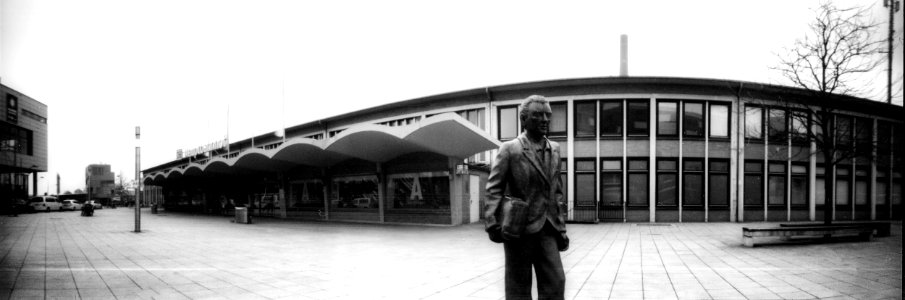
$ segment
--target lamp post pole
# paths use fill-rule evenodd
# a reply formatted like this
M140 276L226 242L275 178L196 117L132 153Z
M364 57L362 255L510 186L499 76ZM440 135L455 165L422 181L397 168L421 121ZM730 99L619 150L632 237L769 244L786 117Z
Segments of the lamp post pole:
M136 126L135 131L136 145L135 150L136 156L135 160L136 164L135 176L136 180L135 193L135 227L134 232L138 233L141 232L140 221L140 200L141 196L140 191L141 184L140 173L140 147L139 143L140 139L140 126Z

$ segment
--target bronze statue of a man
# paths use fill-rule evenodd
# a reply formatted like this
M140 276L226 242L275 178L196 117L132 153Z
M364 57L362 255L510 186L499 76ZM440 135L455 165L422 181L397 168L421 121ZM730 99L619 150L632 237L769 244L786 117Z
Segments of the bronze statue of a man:
M565 276L559 251L568 250L569 239L566 235L565 208L560 177L560 149L558 144L547 139L546 135L552 115L551 107L543 96L534 95L525 99L519 107L519 116L524 129L517 138L503 143L493 163L487 185L487 192L484 210L486 229L492 241L504 244L505 258L505 283L506 299L531 299L532 276L531 271L533 266L538 282L537 287L539 299L564 299ZM502 233L503 206L504 201L525 201L520 205L525 205L523 227L516 230L521 234L515 235Z

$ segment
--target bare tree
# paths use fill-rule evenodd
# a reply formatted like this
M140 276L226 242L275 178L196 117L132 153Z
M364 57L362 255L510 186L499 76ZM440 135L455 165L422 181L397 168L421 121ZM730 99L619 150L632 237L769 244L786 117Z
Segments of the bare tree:
M872 137L873 126L867 126L867 121L838 114L836 108L843 107L848 98L840 95L855 96L870 92L858 86L859 81L883 62L880 55L884 40L875 38L879 25L869 19L868 8L839 8L830 3L823 3L815 11L815 17L810 24L808 33L779 55L779 64L772 68L778 71L792 84L808 91L808 97L817 101L797 101L790 99L784 102L789 108L790 134L793 142L813 142L817 148L811 155L822 155L828 179L824 187L824 223L831 224L834 202L832 198L834 184L829 181L830 173L838 164L856 159L871 159L876 146Z

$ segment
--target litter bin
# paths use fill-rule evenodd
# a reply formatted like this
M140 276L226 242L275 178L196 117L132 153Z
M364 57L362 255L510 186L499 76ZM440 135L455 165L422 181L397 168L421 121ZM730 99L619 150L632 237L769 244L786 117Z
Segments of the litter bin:
M251 220L246 207L236 207L235 210L235 223L246 224L250 224Z

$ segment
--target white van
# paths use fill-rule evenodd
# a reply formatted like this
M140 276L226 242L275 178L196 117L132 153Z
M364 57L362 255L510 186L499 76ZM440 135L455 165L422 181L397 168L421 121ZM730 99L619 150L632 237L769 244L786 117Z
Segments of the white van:
M30 198L28 205L31 206L33 211L48 211L55 210L62 211L62 202L55 197L51 196L38 196Z

